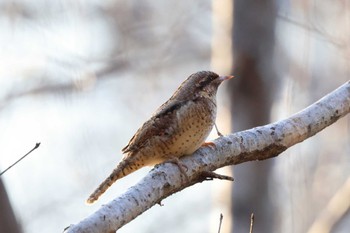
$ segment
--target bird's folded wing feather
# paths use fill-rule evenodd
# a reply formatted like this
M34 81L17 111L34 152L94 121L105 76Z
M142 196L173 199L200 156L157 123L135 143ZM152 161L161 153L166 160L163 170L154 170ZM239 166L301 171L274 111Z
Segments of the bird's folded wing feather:
M176 112L177 112L186 105L193 101L175 101L170 104L167 102L161 106L151 118L142 125L131 139L126 147L122 149L123 153L136 152L148 144L150 140L154 137L160 136L171 135L176 129L172 126L177 125L176 122L178 121Z

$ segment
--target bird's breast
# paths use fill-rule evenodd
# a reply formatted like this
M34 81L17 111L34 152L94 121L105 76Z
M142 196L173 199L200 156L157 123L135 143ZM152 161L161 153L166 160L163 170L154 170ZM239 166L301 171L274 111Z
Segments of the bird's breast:
M216 114L216 107L215 102L210 101L207 99L200 99L200 100L188 102L187 106L182 107L176 114L177 124L173 134L168 142L169 150L173 156L181 156L191 154L199 148L203 143L208 136L212 129L215 122Z

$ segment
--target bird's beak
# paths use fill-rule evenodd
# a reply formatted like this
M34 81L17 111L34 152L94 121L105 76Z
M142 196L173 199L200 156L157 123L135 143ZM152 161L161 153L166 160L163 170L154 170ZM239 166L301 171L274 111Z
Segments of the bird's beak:
M222 82L226 80L228 80L234 78L234 76L219 76L219 80Z

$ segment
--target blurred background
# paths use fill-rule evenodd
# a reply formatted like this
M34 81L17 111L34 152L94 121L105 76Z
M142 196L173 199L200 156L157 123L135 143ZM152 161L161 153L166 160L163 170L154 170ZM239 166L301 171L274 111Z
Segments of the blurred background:
M0 177L0 233L62 232L64 228L79 221L96 210L102 204L121 194L147 174L150 168L145 168L119 181L93 206L84 205L86 198L113 169L121 158L121 151L141 124L151 116L154 110L171 96L181 82L191 74L200 70L211 70L223 75L233 74L236 78L226 83L220 88L217 124L222 133L226 134L266 124L289 116L304 108L347 81L350 76L350 0L330 1L243 0L191 1L120 1L116 0L100 1L50 1L0 0L0 171L4 170L33 147L37 141L42 145L17 165ZM347 232L350 227L350 119L348 115L312 138L288 150L278 157L267 161L242 164L232 168L219 169L221 173L232 174L236 180L231 184L225 181L215 181L198 184L172 196L163 201L164 206L155 206L117 232L218 232L220 213L224 216L221 232L248 233L251 213L255 214L254 232L318 232ZM217 137L215 131L209 139Z

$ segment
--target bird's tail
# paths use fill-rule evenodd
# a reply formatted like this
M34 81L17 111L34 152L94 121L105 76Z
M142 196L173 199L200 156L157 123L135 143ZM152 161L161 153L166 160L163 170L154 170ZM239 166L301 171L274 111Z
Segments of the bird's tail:
M144 166L144 164L143 164L138 161L139 162L134 162L135 158L132 158L132 155L131 157L123 159L107 178L102 182L99 186L89 197L86 201L87 204L92 204L99 199L100 196L116 181L128 175Z

